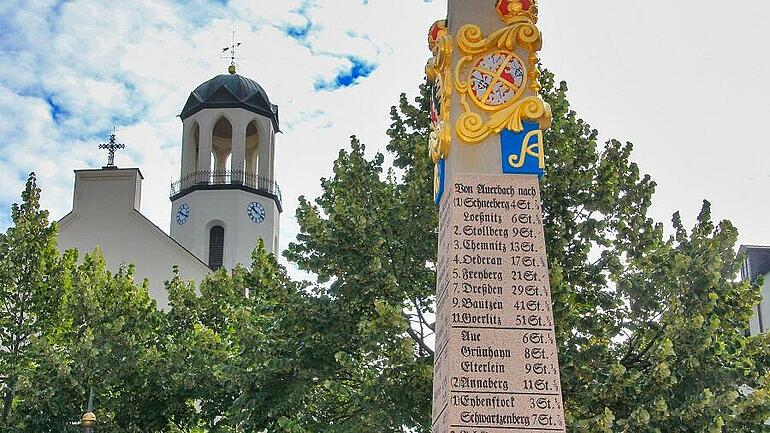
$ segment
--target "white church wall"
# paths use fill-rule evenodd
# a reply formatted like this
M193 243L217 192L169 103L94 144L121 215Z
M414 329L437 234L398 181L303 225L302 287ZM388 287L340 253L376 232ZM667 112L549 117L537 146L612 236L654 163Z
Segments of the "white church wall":
M73 210L59 222L59 250L77 248L81 255L91 252L98 246L102 249L108 268L114 272L123 263L133 263L136 269L135 278L138 283L147 277L151 295L157 300L160 308L168 306L164 282L172 277L172 267L178 264L182 278L200 281L209 271L208 267L196 257L167 235L139 212L142 175L137 169L76 170Z
M757 313L757 308L759 307L756 307L754 313L755 313L750 320L750 331L751 335L755 335L760 333L759 319Z
M209 257L209 231L216 221L225 228L224 256L223 266L229 270L239 263L249 267L251 263L251 254L259 238L263 239L267 251L277 253L276 236L278 226L279 212L273 199L237 189L195 190L175 200L172 207L171 228L170 235L207 264ZM264 222L256 223L249 218L247 207L252 202L259 202L266 210ZM179 224L176 218L177 211L183 204L187 204L190 214L188 218L183 224Z
M770 273L764 274L764 283L760 291L761 298L751 322L752 328L752 334L770 331Z

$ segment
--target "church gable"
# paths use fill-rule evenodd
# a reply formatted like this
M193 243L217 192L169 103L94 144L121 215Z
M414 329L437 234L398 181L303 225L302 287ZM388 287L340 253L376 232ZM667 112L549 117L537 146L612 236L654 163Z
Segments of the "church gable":
M138 211L141 186L141 175L138 169L115 169L76 170L75 191L75 200L72 211L61 220L59 226L59 250L75 248L84 254L100 248L110 269L114 271L123 263L135 265L137 283L148 278L151 293L161 307L165 307L167 303L164 283L173 277L173 268L177 265L183 278L200 281L210 270L203 262L164 232Z

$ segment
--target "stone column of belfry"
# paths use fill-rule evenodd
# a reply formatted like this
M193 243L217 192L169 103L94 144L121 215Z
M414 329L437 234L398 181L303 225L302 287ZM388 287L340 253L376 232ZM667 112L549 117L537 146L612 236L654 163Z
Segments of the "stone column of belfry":
M449 0L448 19L434 23L427 38L433 55L425 69L432 84L430 153L435 163L435 199L440 210L437 276L437 318L434 370L433 433L488 432L565 432L565 424L542 217L539 179L545 169L542 130L550 127L551 109L538 95L537 51L541 48L541 36L538 28L536 0Z

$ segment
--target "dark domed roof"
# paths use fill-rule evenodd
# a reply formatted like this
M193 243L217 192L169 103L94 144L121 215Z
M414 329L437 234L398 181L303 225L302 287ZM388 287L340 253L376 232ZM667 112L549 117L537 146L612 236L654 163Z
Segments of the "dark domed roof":
M199 85L190 95L180 115L184 119L206 108L242 108L267 117L271 119L275 129L279 131L278 112L278 107L270 102L266 93L258 83L250 79L237 74L221 74Z

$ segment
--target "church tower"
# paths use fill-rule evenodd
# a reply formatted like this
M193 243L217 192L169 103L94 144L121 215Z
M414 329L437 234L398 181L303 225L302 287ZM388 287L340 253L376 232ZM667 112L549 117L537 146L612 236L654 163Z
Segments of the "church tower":
M280 189L274 179L275 133L279 131L278 110L258 83L237 73L233 64L228 74L219 75L199 85L190 95L180 115L183 125L180 179L172 184L170 198L172 202L170 234L174 239L213 269L223 268L230 269L239 263L250 267L252 251L261 237L267 250L278 254L279 219L282 208Z

